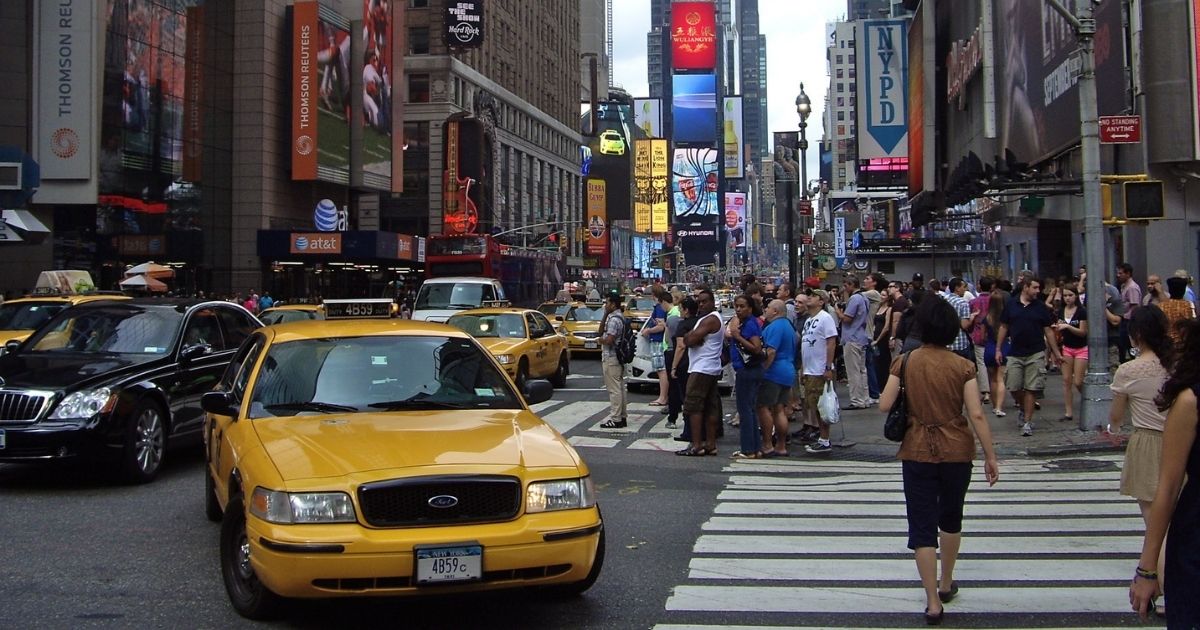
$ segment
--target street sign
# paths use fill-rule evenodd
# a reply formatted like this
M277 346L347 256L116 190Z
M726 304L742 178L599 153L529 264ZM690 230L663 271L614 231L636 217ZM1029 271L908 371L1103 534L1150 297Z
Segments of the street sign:
M813 213L812 202L810 199L800 199L798 202L798 211L800 216L812 216Z
M1130 144L1141 143L1141 116L1099 116L1099 135L1101 144Z
M836 264L839 268L845 263L846 257L846 235L845 230L846 224L846 220L844 216L834 217L834 255L836 260Z
M801 245L812 245L812 236L808 234L802 234L801 237Z

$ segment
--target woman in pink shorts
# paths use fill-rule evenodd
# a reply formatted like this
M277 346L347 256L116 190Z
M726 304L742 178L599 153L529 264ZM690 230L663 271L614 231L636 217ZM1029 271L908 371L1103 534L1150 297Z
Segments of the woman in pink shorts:
M1088 326L1086 309L1080 304L1074 285L1068 283L1061 287L1062 307L1058 312L1058 322L1052 326L1060 336L1063 359L1062 370L1065 412L1060 421L1071 421L1073 417L1073 405L1074 395L1073 388L1082 394L1083 381L1087 369L1088 357L1087 332Z

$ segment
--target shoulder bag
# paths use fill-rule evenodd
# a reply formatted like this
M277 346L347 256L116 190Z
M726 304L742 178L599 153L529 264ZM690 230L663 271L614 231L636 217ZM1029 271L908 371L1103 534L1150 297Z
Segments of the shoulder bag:
M906 364L913 351L904 354L900 376L900 385L897 397L885 420L884 429L884 436L889 440L895 442L902 442L906 433L909 422L907 408L905 378Z

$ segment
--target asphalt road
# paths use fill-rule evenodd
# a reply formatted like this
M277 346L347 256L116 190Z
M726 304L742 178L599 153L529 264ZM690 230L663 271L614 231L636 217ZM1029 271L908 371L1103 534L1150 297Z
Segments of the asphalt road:
M905 627L921 625L921 598L903 536L897 466L876 454L843 452L830 462L802 456L768 462L733 463L725 457L681 458L660 451L675 447L647 393L632 394L631 430L615 434L597 429L606 399L597 360L579 358L567 387L538 408L579 447L598 485L607 531L607 560L599 582L581 598L553 601L533 592L413 599L353 599L293 602L286 615L272 625L281 627L530 628L683 628L703 625ZM157 482L144 486L119 486L91 466L45 467L0 465L0 588L4 594L0 628L228 628L252 626L230 609L217 567L218 526L203 518L202 461L196 449L176 453ZM947 623L987 627L1100 627L1137 625L1119 601L1141 544L1136 505L1115 495L1116 455L1106 460L1076 459L1079 468L1024 459L1003 462L1002 495L973 484L970 496L985 502L966 530L982 532L965 544L959 575L965 591ZM736 448L735 429L721 441L722 456ZM1029 495L1030 489L1058 494L1049 499ZM1074 537L1060 545L1056 536Z

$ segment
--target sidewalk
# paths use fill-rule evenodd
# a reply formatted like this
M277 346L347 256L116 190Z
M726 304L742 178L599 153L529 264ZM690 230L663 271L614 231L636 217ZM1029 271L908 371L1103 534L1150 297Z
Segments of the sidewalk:
M1113 438L1103 432L1109 418L1087 418L1087 425L1093 429L1086 432L1079 431L1080 400L1075 393L1074 418L1071 422L1059 422L1065 411L1061 373L1047 373L1044 397L1040 399L1041 409L1036 412L1033 420L1034 434L1028 437L1021 436L1017 410L1011 395L1006 395L1005 408L1007 417L997 418L991 411L991 405L984 405L984 414L989 422L997 454L1001 456L1052 456L1076 453L1123 451L1131 431L1127 420L1119 437ZM883 437L884 415L876 408L841 412L842 422L832 428L831 437L835 444L845 435L844 441L858 443L855 447L873 451L889 449L894 452L899 446ZM849 397L845 383L838 383L838 395L844 407Z

